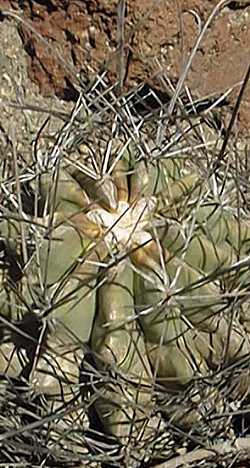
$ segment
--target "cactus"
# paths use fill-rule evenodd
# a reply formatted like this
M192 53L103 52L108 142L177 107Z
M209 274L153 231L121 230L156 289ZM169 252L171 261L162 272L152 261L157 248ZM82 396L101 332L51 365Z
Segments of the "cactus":
M121 139L110 153L106 174L95 172L89 163L80 166L83 148L79 154L69 151L71 164L60 158L53 167L43 170L39 176L39 183L34 179L30 186L31 191L39 186L39 205L31 216L23 212L22 220L14 210L3 216L0 226L2 251L1 306L1 374L10 379L23 377L36 394L46 396L52 408L60 408L60 402L71 402L80 381L80 392L83 402L91 396L87 406L98 419L104 433L123 448L123 463L131 466L153 455L152 440L163 430L162 416L184 428L200 422L204 412L200 397L189 407L185 401L176 409L168 404L161 405L159 395L163 389L168 394L183 394L199 380L212 378L212 372L244 360L250 352L247 303L244 299L244 289L248 283L247 269L237 267L240 261L247 260L250 226L247 219L238 221L233 201L226 209L213 199L209 181L194 165L175 159L147 163L137 158L136 145L131 143L127 150ZM219 407L223 399L217 387L209 395L210 406ZM238 396L248 392L247 372L242 372L239 382ZM25 262L23 232L31 247ZM235 298L235 306L231 308L229 297ZM237 293L242 291L242 298L237 303ZM91 367L87 362L87 356L91 356ZM177 179L172 170L178 168ZM223 282L228 299L221 288Z
M90 460L113 466L138 467L154 458L170 458L175 452L174 440L177 432L200 435L201 444L204 432L216 438L222 425L231 424L225 416L218 424L213 421L219 413L228 412L233 398L238 402L249 395L249 372L247 362L250 351L250 314L248 301L250 225L248 207L242 207L239 190L229 167L224 181L224 173L212 171L211 154L193 150L189 156L182 156L182 142L187 136L178 134L177 153L174 157L163 151L165 141L159 146L154 132L158 125L158 116L147 121L136 116L119 120L123 102L111 93L110 98L114 106L101 112L87 109L83 99L80 108L80 120L73 116L69 133L63 127L43 160L20 164L22 177L32 174L27 185L16 179L11 169L6 177L4 163L1 167L2 200L0 227L1 268L0 288L0 371L7 396L1 412L6 411L5 404L16 392L24 407L22 415L18 414L15 423L18 427L3 436L3 440L13 437L17 447L19 432L33 413L27 438L32 438L32 427L44 431L49 444L48 452L41 444L42 453L50 459L50 466L65 462L64 454L68 451L76 467ZM23 198L25 189L29 191L27 210ZM189 138L193 147L194 136L191 130ZM52 446L60 451L51 455Z

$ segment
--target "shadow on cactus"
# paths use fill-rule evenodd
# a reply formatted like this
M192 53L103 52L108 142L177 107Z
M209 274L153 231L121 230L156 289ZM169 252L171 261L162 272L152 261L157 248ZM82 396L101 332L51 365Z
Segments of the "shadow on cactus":
M142 466L152 459L171 458L181 443L202 445L232 430L232 401L240 403L249 392L248 359L250 349L249 334L249 257L250 225L246 198L248 189L246 177L247 167L235 148L231 148L215 173L212 169L221 138L209 121L196 116L195 123L188 118L179 126L170 128L172 135L159 138L159 114L147 118L133 114L123 98L119 101L111 92L109 103L104 94L98 97L103 108L91 115L82 96L70 118L50 145L39 135L31 164L22 164L20 159L16 172L2 164L1 251L1 327L0 366L3 385L2 412L9 416L8 427L0 428L6 463L18 450L19 460L47 461L45 466L61 466L71 460L71 467L94 461L107 466ZM19 410L14 417L13 408L18 406Z

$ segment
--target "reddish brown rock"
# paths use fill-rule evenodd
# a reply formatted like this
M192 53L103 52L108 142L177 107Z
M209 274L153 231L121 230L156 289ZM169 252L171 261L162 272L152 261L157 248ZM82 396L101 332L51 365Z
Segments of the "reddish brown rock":
M65 99L74 99L77 95L76 89L79 82L79 71L85 85L89 82L98 70L107 69L110 82L115 83L119 75L119 56L117 52L117 0L63 0L31 1L1 0L1 6L10 6L24 17L28 24L20 24L20 33L28 55L29 73L30 77L39 84L42 94L47 95L54 93ZM213 9L218 4L218 0L182 0L175 1L157 0L127 0L126 7L123 58L125 69L123 89L127 91L142 82L147 82L155 88L164 91L162 73L173 81L177 80L195 42L200 29ZM223 93L230 87L236 87L230 99L234 103L249 63L250 25L250 1L232 2L222 10L209 27L206 34L197 51L188 74L186 83L195 94L201 97L211 93ZM250 83L245 93L238 119L238 127L242 132L250 134ZM36 35L30 27L36 30Z

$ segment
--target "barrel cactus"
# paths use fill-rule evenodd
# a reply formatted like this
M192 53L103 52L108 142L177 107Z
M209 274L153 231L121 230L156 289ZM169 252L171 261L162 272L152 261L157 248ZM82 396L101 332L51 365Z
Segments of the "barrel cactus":
M76 467L93 460L112 466L139 466L153 458L171 458L175 452L175 438L177 433L214 437L220 432L218 413L231 431L231 419L225 416L231 407L232 400L239 401L249 393L248 356L250 351L249 330L248 281L250 228L248 206L241 201L247 198L247 183L241 163L235 166L238 156L235 147L216 167L215 159L220 147L221 134L201 117L194 130L189 117L180 127L172 125L172 137L159 137L159 114L148 119L132 113L126 102L110 94L109 104L104 95L99 97L105 109L90 110L82 97L68 122L49 144L39 136L30 162L18 161L19 170L3 163L1 169L2 200L0 230L1 254L1 316L0 372L5 382L4 393L13 388L29 405L3 440L17 448L19 434L26 431L32 436L32 428L46 432L48 466L53 466L53 446L63 461L63 453L69 452Z

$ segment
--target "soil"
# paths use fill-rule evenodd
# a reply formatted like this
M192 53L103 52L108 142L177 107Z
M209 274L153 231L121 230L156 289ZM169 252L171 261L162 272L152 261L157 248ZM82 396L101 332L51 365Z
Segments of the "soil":
M147 83L155 89L167 95L169 87L166 83L175 84L179 78L196 40L200 30L213 10L218 4L218 0L178 0L174 1L160 0L127 0L124 15L124 31L121 52L117 52L117 47L122 36L117 34L118 29L117 0L50 0L44 1L26 0L1 0L0 7L3 11L10 9L22 18L22 22L16 21L26 54L29 77L39 85L40 91L44 96L56 95L65 100L71 101L77 98L79 88L89 86L96 73L107 69L107 77L112 85L119 80L120 89L127 92L141 83ZM250 1L243 0L230 2L223 7L209 26L195 54L185 82L192 94L198 98L213 94L219 95L233 88L228 100L228 115L230 116L249 64L250 38ZM250 135L250 84L248 84L243 97L236 125L236 132L246 136Z

